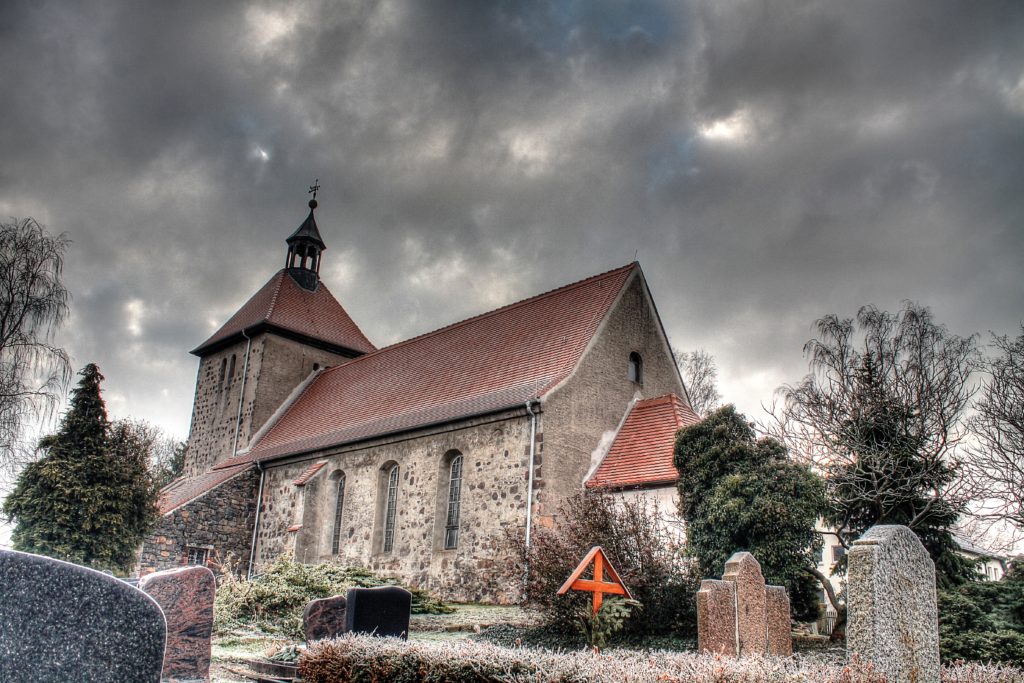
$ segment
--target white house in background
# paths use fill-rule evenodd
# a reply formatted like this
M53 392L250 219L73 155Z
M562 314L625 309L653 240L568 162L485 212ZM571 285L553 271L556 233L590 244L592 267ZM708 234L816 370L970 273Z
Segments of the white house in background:
M1007 557L998 553L994 553L979 546L966 539L954 534L954 538L959 546L962 555L975 562L978 572L983 575L985 580L998 581L1002 579L1005 573L1007 565Z

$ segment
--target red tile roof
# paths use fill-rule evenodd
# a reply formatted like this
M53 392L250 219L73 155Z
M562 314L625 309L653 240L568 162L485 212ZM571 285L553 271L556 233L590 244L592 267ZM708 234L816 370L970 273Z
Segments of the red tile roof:
M190 478L180 478L172 482L162 489L158 501L159 515L165 515L200 496L245 470L251 468L250 464L243 464L212 471Z
M602 486L615 488L673 483L679 478L673 459L676 432L682 427L696 424L700 419L677 395L670 394L662 397L638 401L633 407L618 432L606 456L592 476L586 482L586 487L597 487Z
M375 351L374 347L322 282L312 291L300 287L286 270L281 269L231 317L221 328L191 353L198 355L246 330L263 325L274 327L361 353Z
M528 400L539 398L569 376L630 276L640 268L634 263L376 351L326 371L316 378L249 452L219 466L224 466L314 450L445 421L521 406Z
M293 485L300 487L305 485L311 479L327 464L327 461L320 461L309 466L297 479L293 481Z

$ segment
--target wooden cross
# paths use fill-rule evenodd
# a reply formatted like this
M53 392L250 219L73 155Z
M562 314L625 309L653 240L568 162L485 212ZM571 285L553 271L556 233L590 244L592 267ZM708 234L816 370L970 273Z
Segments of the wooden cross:
M593 615L597 615L602 603L604 594L623 595L632 600L632 596L599 545L590 550L570 576L558 591L556 595L562 595L571 589L592 592ZM587 579L581 578L591 563L593 564L593 579ZM609 580L605 580L605 572L608 572Z
M317 193L320 188L318 181L318 177L315 181L314 185L309 187L308 193L311 193L313 195L313 199L316 199Z

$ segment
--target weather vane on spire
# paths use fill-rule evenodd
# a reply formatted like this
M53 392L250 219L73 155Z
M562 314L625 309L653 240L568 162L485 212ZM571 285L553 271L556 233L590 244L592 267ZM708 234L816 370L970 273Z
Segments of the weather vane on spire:
M314 183L314 185L310 186L308 192L312 194L312 198L309 202L310 209L313 209L317 207L317 203L316 199L317 193L320 188L319 183L319 179L317 178Z

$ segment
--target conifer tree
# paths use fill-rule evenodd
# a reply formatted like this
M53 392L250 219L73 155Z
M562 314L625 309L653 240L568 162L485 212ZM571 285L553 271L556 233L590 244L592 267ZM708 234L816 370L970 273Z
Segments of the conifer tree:
M156 519L156 488L145 461L126 434L111 430L100 389L103 378L96 364L89 364L80 373L81 379L72 393L69 410L64 416L57 433L43 438L39 444L45 456L25 468L4 505L4 513L16 522L12 538L15 549L46 555L97 568L126 572L133 566L138 546Z
M687 547L703 577L720 576L729 557L737 551L749 551L758 560L768 583L786 586L794 615L799 620L812 620L818 617L817 582L813 574L822 537L815 531L815 521L825 507L824 484L810 469L790 460L783 445L771 438L758 439L743 415L736 412L731 404L712 413L699 423L680 430L676 441L675 464L681 475L678 482L680 512L687 524Z

